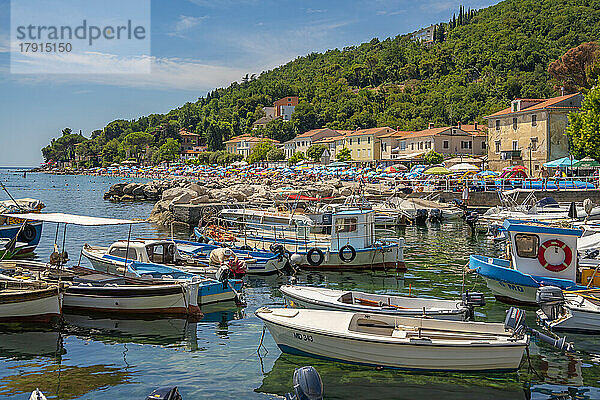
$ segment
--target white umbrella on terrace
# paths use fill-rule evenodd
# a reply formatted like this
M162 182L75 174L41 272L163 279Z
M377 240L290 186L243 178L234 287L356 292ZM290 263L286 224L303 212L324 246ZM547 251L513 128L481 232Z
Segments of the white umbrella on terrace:
M480 168L472 164L466 163L460 163L449 167L450 172L451 171L459 172L474 171L478 171L481 169Z

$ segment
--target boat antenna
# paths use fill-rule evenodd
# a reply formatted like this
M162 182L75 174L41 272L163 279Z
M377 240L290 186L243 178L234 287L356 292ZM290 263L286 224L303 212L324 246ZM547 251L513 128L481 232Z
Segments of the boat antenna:
M2 188L8 195L15 204L20 210L24 211L23 206L22 208L11 194L3 183L3 182L0 181L0 186L1 184Z

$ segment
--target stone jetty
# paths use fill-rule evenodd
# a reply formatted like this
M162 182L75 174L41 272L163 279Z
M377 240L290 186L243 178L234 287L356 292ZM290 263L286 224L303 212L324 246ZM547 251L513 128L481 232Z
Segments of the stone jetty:
M264 206L285 202L289 194L297 192L305 196L321 198L327 198L331 201L342 201L346 197L358 192L355 184L345 184L338 179L319 182L308 182L304 180L277 180L268 178L247 180L232 177L206 180L195 180L187 178L178 178L167 180L156 180L145 183L116 183L104 195L104 199L117 202L138 201L156 201L154 207L149 217L149 221L164 226L174 224L191 227L209 219L224 207L240 207L245 205ZM374 185L366 193L380 194L382 190Z

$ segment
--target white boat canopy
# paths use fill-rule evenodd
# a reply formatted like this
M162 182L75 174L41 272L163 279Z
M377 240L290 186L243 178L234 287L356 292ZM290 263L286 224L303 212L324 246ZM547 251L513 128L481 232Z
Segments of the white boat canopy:
M35 221L52 222L88 226L122 225L127 225L147 222L144 220L135 220L119 219L99 217L84 216L72 214L58 213L7 213L5 214L1 214L2 216Z

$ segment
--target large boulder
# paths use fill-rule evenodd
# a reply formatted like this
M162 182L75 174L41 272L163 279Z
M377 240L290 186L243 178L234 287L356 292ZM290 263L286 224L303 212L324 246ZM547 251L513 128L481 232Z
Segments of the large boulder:
M203 186L198 185L200 184L195 183L191 183L188 188L196 192L198 196L202 196L207 194L208 192L208 190Z
M165 201L168 200L172 200L184 194L188 194L190 200L198 195L196 192L190 189L186 188L177 187L173 187L173 188L168 189L163 192L161 198L161 200Z
M208 195L201 195L203 196L199 196L193 199L192 199L190 203L195 205L207 203L210 203L210 199Z
M145 189L144 185L138 185L132 190L131 195L132 195L136 198L141 198L141 199L145 198Z
M172 199L171 200L170 205L181 204L190 204L191 200L197 197L197 193L194 191L190 189L184 188L182 188L180 194L176 197Z
M156 200L160 197L159 191L154 185L150 185L148 184L143 186L143 193L146 198L150 200Z
M123 187L123 194L129 195L133 195L133 191L141 185L137 183L129 183Z

